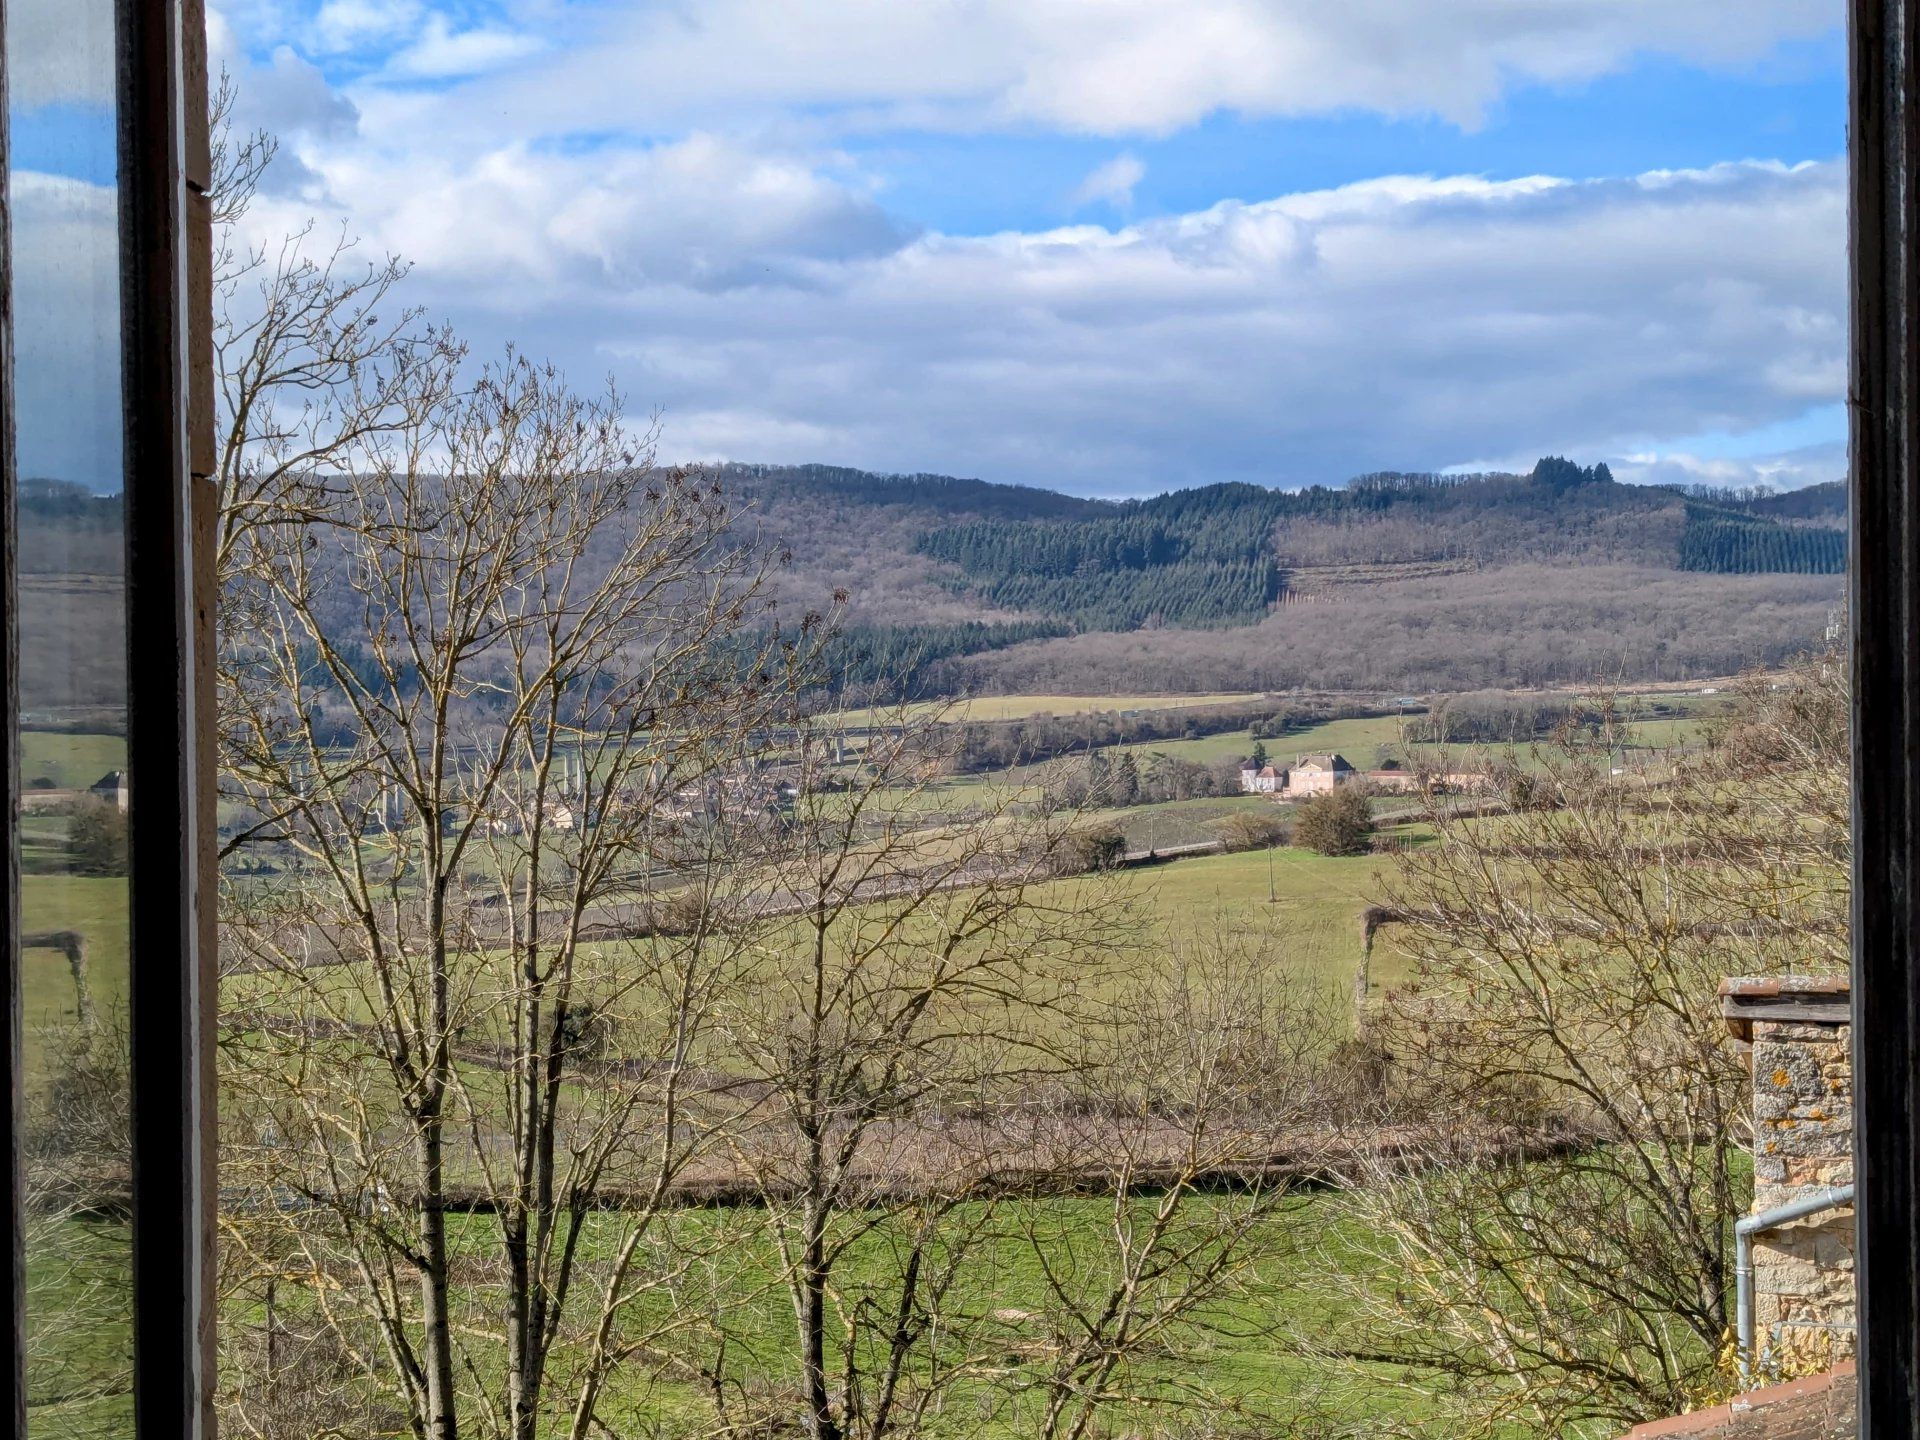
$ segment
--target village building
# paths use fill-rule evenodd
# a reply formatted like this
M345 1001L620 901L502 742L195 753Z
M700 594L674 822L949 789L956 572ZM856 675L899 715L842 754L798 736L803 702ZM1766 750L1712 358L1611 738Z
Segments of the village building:
M123 770L113 770L104 775L89 787L89 794L102 801L112 805L124 812L129 808L129 793L127 772Z
M1360 773L1342 756L1335 752L1301 755L1290 769L1286 793L1293 797L1306 797L1329 792L1357 778Z
M1375 790L1384 794L1401 794L1420 793L1430 788L1430 777L1418 771L1407 769L1397 765L1389 765L1361 772L1360 776Z
M1285 792L1288 782L1288 771L1284 768L1268 765L1257 767L1250 762L1242 762L1240 770L1240 785L1244 793L1275 795Z

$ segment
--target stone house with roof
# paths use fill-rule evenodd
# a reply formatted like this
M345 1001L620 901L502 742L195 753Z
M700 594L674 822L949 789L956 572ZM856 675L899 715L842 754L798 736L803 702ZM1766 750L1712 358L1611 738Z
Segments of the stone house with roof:
M1301 798L1329 792L1357 778L1360 773L1339 753L1302 754L1291 767L1285 791L1290 797Z
M89 787L89 793L95 798L124 812L129 808L129 792L127 771L117 769L107 773Z
M1240 785L1243 792L1276 796L1285 792L1288 782L1288 769L1270 764L1257 767L1249 760L1240 766Z

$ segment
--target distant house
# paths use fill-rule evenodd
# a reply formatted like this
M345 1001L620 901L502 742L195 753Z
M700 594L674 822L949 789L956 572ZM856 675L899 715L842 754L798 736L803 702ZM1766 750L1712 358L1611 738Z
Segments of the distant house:
M1269 764L1263 767L1256 767L1249 762L1241 764L1240 779L1242 791L1248 793L1274 795L1286 791L1289 771Z
M1392 765L1364 772L1364 777L1375 789L1383 793L1417 793L1429 787L1429 779L1418 772Z
M1336 753L1301 755L1290 769L1290 778L1285 790L1290 796L1304 797L1328 792L1356 778L1359 772L1342 756Z
M129 793L127 772L123 770L112 770L88 787L88 793L96 798L113 805L124 813L129 807Z

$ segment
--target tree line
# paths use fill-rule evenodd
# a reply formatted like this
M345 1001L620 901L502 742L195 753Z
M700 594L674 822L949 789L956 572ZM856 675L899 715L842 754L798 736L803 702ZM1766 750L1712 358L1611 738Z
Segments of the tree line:
M1772 520L1732 514L1690 504L1686 526L1681 534L1679 563L1682 569L1722 574L1787 573L1812 574L1844 574L1847 566L1849 544L1844 529L1785 525Z
M1367 707L1306 702L1277 702L1271 699L1237 704L1189 708L1166 707L1135 712L1099 711L1064 716L1039 714L1019 720L967 722L957 727L949 763L958 773L982 773L1116 746L1185 739L1242 730L1272 738L1338 718L1352 718L1382 713Z
M1157 625L1215 629L1260 621L1290 588L1289 567L1449 559L1491 564L1564 557L1649 564L1716 573L1836 573L1844 567L1844 545L1837 531L1790 528L1761 515L1699 504L1669 487L1621 486L1605 463L1586 465L1547 455L1526 475L1449 476L1391 473L1361 476L1344 488L1313 487L1291 493L1241 483L1204 486L1125 504L1115 513L1048 520L985 520L930 530L915 541L916 552L957 568L956 587L997 607L1070 619L1083 630L1124 631Z

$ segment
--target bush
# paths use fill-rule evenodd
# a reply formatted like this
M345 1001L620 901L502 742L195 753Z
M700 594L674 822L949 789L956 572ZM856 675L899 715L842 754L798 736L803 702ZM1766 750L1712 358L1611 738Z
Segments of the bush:
M1230 851L1247 851L1287 844L1291 829L1281 815L1271 810L1244 810L1223 818L1214 825L1225 848Z
M1098 826L1076 830L1063 838L1060 853L1060 870L1062 874L1080 874L1117 868L1124 860L1127 852L1126 838L1119 829L1109 826Z
M116 806L93 800L76 803L72 817L68 840L68 851L74 870L85 875L125 875L128 870L128 832L127 815Z
M1366 853L1370 846L1372 823L1370 796L1364 787L1351 783L1305 801L1297 812L1294 835L1296 843L1326 856L1351 856Z

